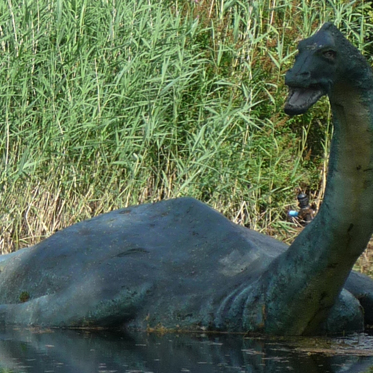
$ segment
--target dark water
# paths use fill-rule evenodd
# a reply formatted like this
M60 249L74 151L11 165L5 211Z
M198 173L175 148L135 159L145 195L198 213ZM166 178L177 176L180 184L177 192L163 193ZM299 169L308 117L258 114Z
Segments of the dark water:
M0 334L0 373L21 372L41 373L46 372L107 373L122 372L143 373L170 373L251 372L303 372L307 373L320 372L373 372L373 338L365 335L356 336L346 339L317 339L276 340L248 339L240 335L206 335L172 334L163 335L149 334L139 334L132 336L103 332L63 331L51 330L47 331L29 330L9 330Z

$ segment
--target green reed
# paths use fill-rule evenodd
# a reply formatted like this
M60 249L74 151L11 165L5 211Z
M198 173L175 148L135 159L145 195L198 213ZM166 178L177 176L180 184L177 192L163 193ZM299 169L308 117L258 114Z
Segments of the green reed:
M285 95L284 74L291 65L298 40L309 35L326 20L334 20L362 50L369 51L372 29L372 10L361 2L331 1L306 1L298 2L282 1L156 0L9 0L0 4L0 163L0 247L4 253L33 243L70 224L119 207L188 195L206 202L236 222L273 235L292 238L291 227L286 221L286 209L295 204L297 191L304 190L321 200L325 149L330 138L328 105L326 99L301 118L289 118L282 113Z

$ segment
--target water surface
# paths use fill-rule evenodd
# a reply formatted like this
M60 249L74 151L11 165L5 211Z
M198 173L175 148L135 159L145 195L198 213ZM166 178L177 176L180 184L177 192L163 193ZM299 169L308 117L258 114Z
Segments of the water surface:
M273 372L344 372L373 372L373 338L366 335L357 335L348 338L330 339L260 339L249 339L242 335L204 334L169 334L163 335L141 333L129 336L122 333L62 330L12 329L0 333L0 373L20 372L39 373L47 372L76 373L112 373L116 372L135 373L177 373L248 372L252 373Z

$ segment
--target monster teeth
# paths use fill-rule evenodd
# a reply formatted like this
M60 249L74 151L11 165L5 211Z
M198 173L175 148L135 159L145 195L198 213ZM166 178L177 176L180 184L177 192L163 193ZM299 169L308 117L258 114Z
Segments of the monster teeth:
M289 94L287 102L288 105L294 106L298 106L299 108L307 106L308 107L314 104L320 97L324 95L324 93L322 89L315 88L311 87L313 88L291 88Z
M305 113L308 109L310 107L320 99L327 92L320 87L316 86L312 86L307 88L301 87L289 87L289 92L288 97L286 101L285 108L285 112L290 115L297 115Z

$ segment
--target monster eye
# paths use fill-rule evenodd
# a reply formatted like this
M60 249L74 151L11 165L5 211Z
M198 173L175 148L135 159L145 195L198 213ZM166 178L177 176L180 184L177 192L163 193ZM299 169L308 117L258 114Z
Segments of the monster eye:
M332 50L327 50L322 53L324 57L331 61L334 61L336 57L336 51Z

